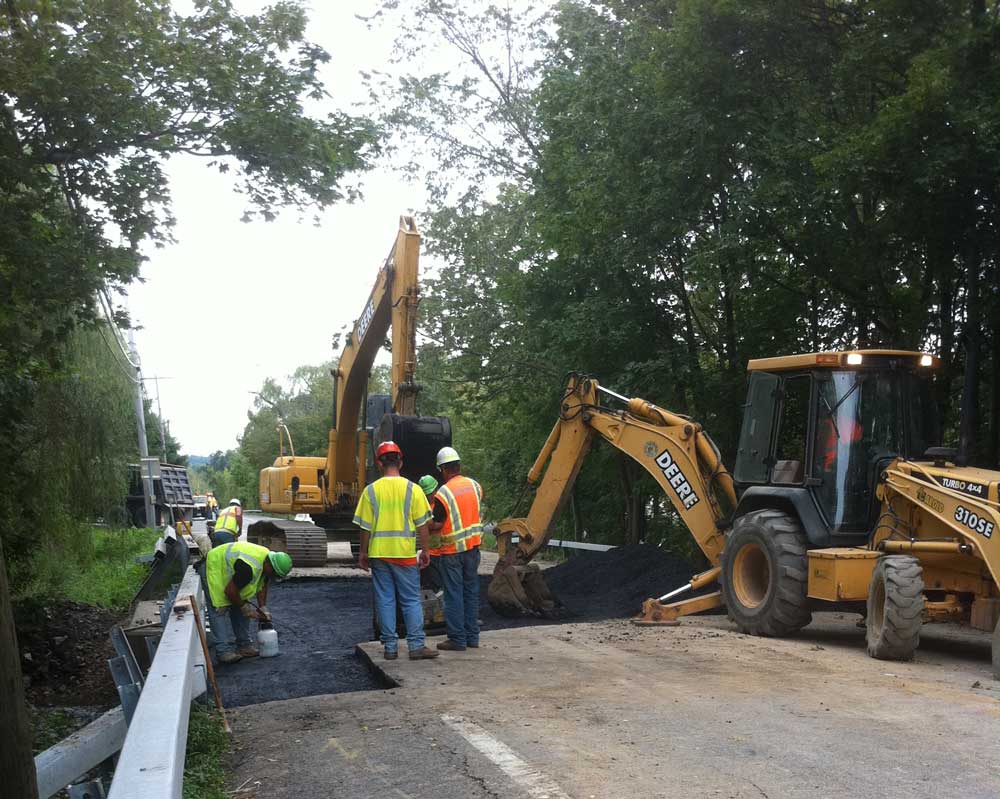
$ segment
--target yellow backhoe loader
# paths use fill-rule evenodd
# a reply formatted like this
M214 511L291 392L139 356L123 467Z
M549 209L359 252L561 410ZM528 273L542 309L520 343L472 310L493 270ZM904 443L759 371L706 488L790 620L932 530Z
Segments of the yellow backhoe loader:
M415 481L424 473L434 473L436 451L451 444L451 427L447 417L416 416L416 399L421 387L415 382L416 356L416 326L419 297L418 265L420 234L412 217L402 216L393 248L379 271L373 290L346 340L337 368L331 372L335 383L333 417L326 456L297 456L287 427L279 426L279 453L273 465L260 471L259 496L264 513L309 514L313 522L266 520L249 526L248 539L289 553L297 566L321 566L326 562L327 541L349 541L356 556L359 531L351 524L360 490L377 475L369 474L369 437L397 442L404 453L403 475ZM371 367L391 327L391 395L366 396Z
M956 620L993 633L993 670L1000 679L1000 512L998 494L999 472L969 467L957 451L929 445L936 440L936 415L928 385L939 360L929 354L889 350L861 350L758 359L749 362L749 385L734 471L727 471L712 440L699 424L641 399L622 397L583 375L572 375L560 405L559 418L527 477L537 490L527 517L503 519L496 528L501 557L488 593L491 604L501 614L549 614L556 604L531 558L544 546L594 438L603 439L641 464L656 479L712 567L673 592L645 601L637 624L670 624L683 615L723 606L743 633L782 637L808 625L814 608L849 608L865 614L868 654L879 659L911 660L924 623ZM674 602L676 596L717 583L719 590Z

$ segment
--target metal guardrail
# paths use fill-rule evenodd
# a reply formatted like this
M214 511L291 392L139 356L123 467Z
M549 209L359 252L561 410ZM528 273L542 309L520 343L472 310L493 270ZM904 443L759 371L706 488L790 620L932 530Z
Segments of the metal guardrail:
M173 609L166 624L122 747L108 799L180 799L182 792L190 702L206 692L205 662L193 610L186 597L194 596L200 608L205 606L200 577L190 566L177 593Z
M604 545L573 541L561 539L550 539L545 546L591 551L604 552L617 548L612 545ZM512 536L511 541L515 543L519 541L519 536Z
M191 701L207 692L205 659L189 597L193 596L199 608L205 608L203 585L194 567L186 567L181 585L173 593L163 631L144 681L136 678L134 665L119 657L110 662L114 674L116 665L121 674L116 676L124 706L116 708L36 757L35 761L40 799L46 799L69 785L70 797L105 795L97 783L70 784L120 752L108 795L109 799L181 799L188 725Z

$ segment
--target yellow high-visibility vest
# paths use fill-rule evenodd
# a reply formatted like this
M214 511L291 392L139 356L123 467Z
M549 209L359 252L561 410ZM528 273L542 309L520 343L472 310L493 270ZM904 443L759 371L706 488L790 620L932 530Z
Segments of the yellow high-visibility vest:
M372 558L399 559L416 557L416 530L430 519L430 510L425 494L414 483L400 476L382 477L368 485L359 500L353 523L369 533L368 555Z
M239 521L237 516L238 508L232 505L227 507L220 512L215 524L215 532L227 531L239 536Z
M254 597L261 589L264 579L263 567L270 551L267 547L246 542L236 542L213 548L206 557L206 580L212 603L217 608L226 607L232 605L225 593L225 587L233 577L237 560L242 560L251 567L253 575L251 580L240 592L240 596L244 601Z

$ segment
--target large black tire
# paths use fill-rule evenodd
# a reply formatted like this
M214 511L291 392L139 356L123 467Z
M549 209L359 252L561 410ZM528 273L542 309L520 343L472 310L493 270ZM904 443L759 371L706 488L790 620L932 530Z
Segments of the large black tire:
M760 510L738 518L727 540L721 559L722 571L721 579L723 596L730 616L743 633L762 636L785 636L811 623L811 611L807 594L808 574L807 539L798 520L786 513L776 510Z
M877 659L903 661L911 660L918 646L925 604L922 568L918 559L908 555L887 555L879 558L872 576L867 603L867 647L869 655Z

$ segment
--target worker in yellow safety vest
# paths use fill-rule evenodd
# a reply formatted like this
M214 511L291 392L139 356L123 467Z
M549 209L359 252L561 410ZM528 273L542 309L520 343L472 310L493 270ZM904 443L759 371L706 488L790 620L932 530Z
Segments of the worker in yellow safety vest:
M220 512L216 520L212 537L214 546L230 543L237 541L242 534L243 520L241 501L237 498L232 498L227 507Z
M423 626L423 611L421 602L419 569L428 566L428 525L430 509L423 491L401 475L402 451L393 441L385 441L376 449L376 462L383 476L366 487L359 500L353 521L361 530L359 566L366 571L371 570L374 593L385 659L392 660L398 658L398 637L396 627L396 599L398 595L406 630L409 658L413 660L435 658L439 653L426 647Z
M204 580L217 656L220 663L229 664L260 654L250 639L249 620L254 619L269 622L271 617L266 605L269 580L286 578L292 567L292 560L288 553L271 551L266 547L246 542L234 542L212 548L207 554L204 564Z
M482 488L476 481L462 475L459 454L451 447L444 447L437 454L436 462L442 474L443 484L435 494L432 520L430 524L431 532L441 534L439 568L444 588L444 613L448 639L436 645L439 650L456 651L479 647L479 626L478 622L480 545L482 530L480 510L483 495Z

